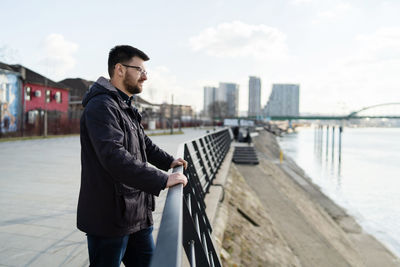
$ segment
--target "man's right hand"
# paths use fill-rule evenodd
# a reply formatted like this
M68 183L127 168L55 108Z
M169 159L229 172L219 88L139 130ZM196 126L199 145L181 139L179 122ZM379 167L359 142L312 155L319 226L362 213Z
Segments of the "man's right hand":
M180 183L184 185L182 186L186 186L187 182L187 178L184 174L180 173L171 173L173 174L169 174L168 177L166 188L168 188Z

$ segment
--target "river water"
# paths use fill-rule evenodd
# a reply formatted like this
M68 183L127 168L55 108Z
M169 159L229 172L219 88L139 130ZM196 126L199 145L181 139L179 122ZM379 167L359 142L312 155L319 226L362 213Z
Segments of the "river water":
M381 241L400 258L400 128L344 128L341 139L341 148L339 148L339 132L337 127L334 132L329 128L328 135L325 127L323 131L312 128L301 128L295 133L288 134L278 139L284 154L290 156L322 190L326 194L334 201L347 210L350 215L354 216L366 231L372 234Z

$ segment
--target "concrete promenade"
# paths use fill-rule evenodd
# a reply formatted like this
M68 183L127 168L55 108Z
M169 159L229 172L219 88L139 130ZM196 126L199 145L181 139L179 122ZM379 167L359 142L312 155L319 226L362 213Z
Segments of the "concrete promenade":
M80 183L80 147L79 136L70 137L7 142L0 143L0 266L88 266L88 255L85 234L76 229L76 209ZM151 137L153 141L166 151L175 156L178 145L183 142L202 136L207 132L203 129L185 129L183 135L168 135ZM167 191L165 189L157 200L157 207L154 215L155 227L154 236L156 237Z

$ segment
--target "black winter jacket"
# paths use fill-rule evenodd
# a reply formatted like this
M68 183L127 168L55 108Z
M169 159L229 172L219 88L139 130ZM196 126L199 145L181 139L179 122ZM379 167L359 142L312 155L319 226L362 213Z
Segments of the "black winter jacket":
M120 236L130 234L149 227L153 224L152 214L155 202L154 195L158 196L161 190L165 188L168 176L163 172L147 165L146 161L163 170L168 170L174 158L155 145L146 135L140 122L141 117L136 108L127 105L109 81L102 77L88 90L83 100L84 111L81 120L80 128L81 134L81 162L82 166L81 183L77 213L77 228L89 234L103 236Z

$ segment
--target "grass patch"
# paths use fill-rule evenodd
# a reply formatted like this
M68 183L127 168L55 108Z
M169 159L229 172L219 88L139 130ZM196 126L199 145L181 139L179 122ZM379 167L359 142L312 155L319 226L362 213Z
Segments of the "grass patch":
M0 142L4 142L21 141L29 140L46 139L61 138L66 137L79 136L79 134L68 134L66 135L48 135L47 137L41 136L32 136L16 137L12 137L0 138Z
M171 135L171 133L169 129L168 131L158 132L151 133L153 132L145 133L149 136L156 136L167 135ZM181 131L174 130L172 134L172 135L185 134L183 133L185 132Z
M47 137L41 136L33 136L13 137L8 137L0 138L0 142L4 142L21 141L29 140L46 139L59 138L75 136L79 136L79 134L68 134L66 135L48 135ZM149 136L154 136L171 135L170 130L166 130L166 131L151 133L153 132L145 133ZM173 135L184 134L184 132L182 131L174 130L173 133Z

